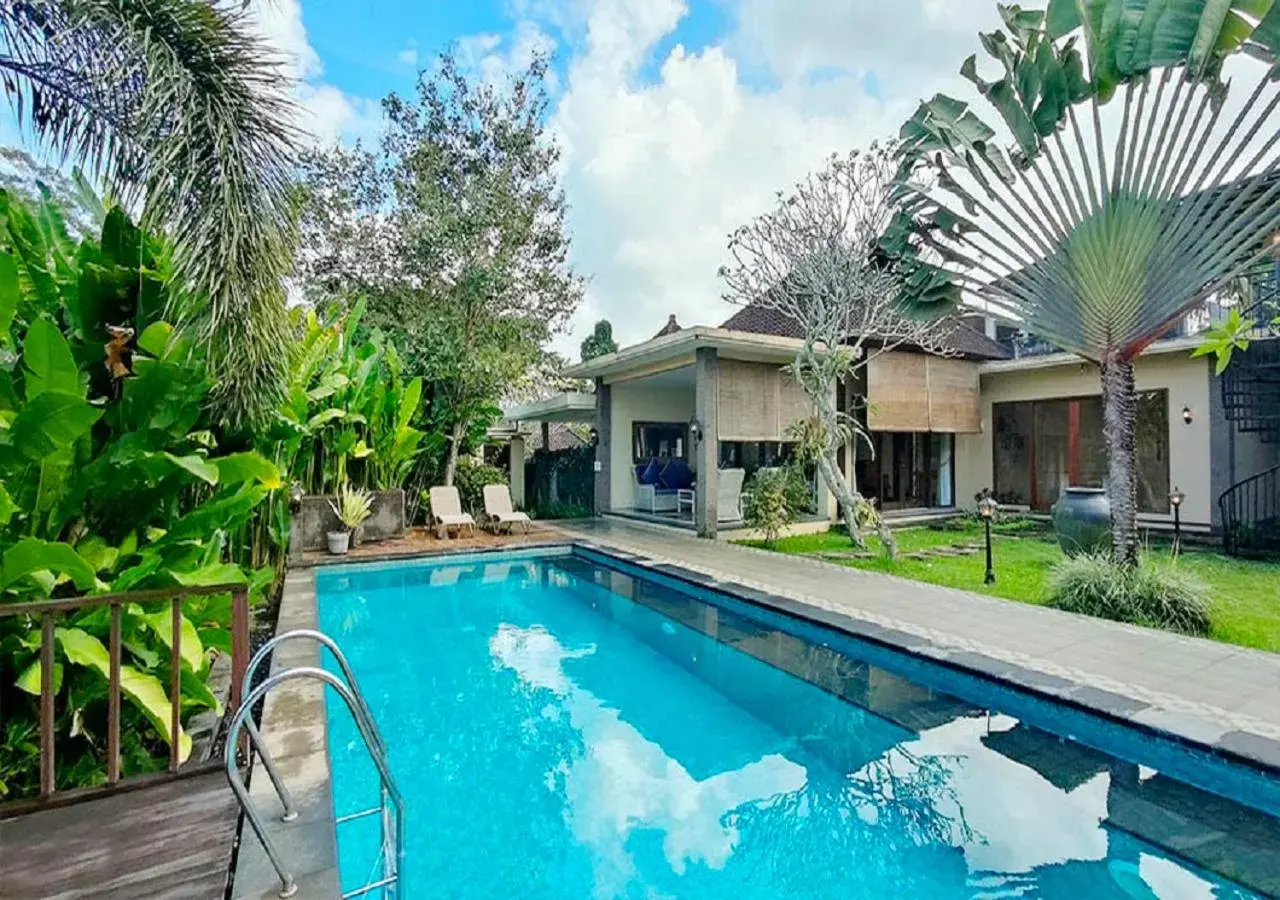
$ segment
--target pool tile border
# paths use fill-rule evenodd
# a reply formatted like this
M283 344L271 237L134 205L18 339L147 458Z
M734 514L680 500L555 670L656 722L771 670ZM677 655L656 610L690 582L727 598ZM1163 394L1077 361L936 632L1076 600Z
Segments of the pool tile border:
M299 888L297 897L341 897L324 686L321 682L297 680L280 685L265 699L260 730L299 811L298 819L290 823L280 822L280 805L270 781L255 763L248 789ZM243 822L231 900L279 898L280 881L253 829ZM301 628L318 629L318 611L314 568L289 571L285 580L275 634ZM321 666L321 649L315 642L298 640L281 643L272 654L271 675L296 666Z
M1280 779L1280 739L1251 729L1251 720L1210 706L1051 665L1040 666L1031 658L1015 658L996 649L894 621L876 622L824 607L799 596L790 597L736 580L736 576L670 558L648 555L614 545L607 537L575 538L573 546L623 561L754 604L973 675L1002 683L1054 702L1069 704L1081 710L1257 770Z

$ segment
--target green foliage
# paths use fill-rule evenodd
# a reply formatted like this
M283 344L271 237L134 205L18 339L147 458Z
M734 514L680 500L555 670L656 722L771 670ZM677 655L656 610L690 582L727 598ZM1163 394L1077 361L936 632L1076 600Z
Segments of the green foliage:
M536 518L578 518L574 511L586 511L585 515L589 516L594 503L595 463L596 448L587 443L583 445L550 452L539 448L525 464L525 493L529 508L537 512Z
M257 598L271 581L269 575L230 564L230 533L247 523L272 488L281 485L278 469L256 453L226 453L203 421L210 387L202 349L183 332L160 319L169 297L167 246L141 233L118 208L106 214L100 234L72 242L52 205L33 210L0 191L0 206L8 212L0 240L0 258L19 273L16 287L0 273L8 326L1 338L13 350L0 369L0 603L100 592L231 582L248 584ZM105 718L108 615L100 610L70 615L59 623L55 644L59 718L60 784L89 784L103 777L97 749ZM129 764L144 771L160 745L176 741L183 759L191 750L188 736L168 731L170 613L132 605L124 608L122 678ZM7 719L5 748L23 754L23 724L33 721L39 684L39 621L0 617L0 701ZM182 607L182 704L184 715L218 705L205 683L211 659L205 648L222 647L230 622L230 597L189 598ZM33 789L34 772L22 761L0 757L0 778L10 792L25 793Z
M617 352L619 344L614 340L612 325L606 318L596 322L592 333L581 343L581 360L585 362L595 358Z
M1251 339L1259 327L1259 323L1255 319L1242 317L1238 308L1232 308L1226 320L1211 327L1203 334L1203 342L1192 353L1193 358L1212 356L1215 360L1215 375L1221 375L1228 368L1236 351L1244 352L1249 349ZM1280 329L1280 315L1270 322L1272 329Z
M591 505L579 502L565 501L550 501L529 507L529 513L532 518L543 520L567 520L592 518L595 514L594 510Z
M1107 555L1082 555L1059 563L1051 572L1048 589L1051 605L1064 610L1135 624L1169 629L1190 634L1206 634L1210 627L1209 607L1210 595L1208 585L1175 563L1164 564L1145 557L1136 568L1116 567Z
M384 102L389 126L378 153L343 151L309 157L304 191L303 228L321 250L304 253L302 277L326 300L348 305L355 296L367 299L369 323L392 337L403 352L405 371L423 378L427 429L445 436L443 472L416 472L414 480L425 487L429 473L449 485L457 462L500 414L497 402L545 357L542 344L564 326L581 300L584 282L569 266L564 197L557 179L559 150L546 129L547 63L538 58L499 90L470 75L448 53L422 74L413 97L390 95Z
M148 227L172 235L172 263L179 283L191 288L190 296L168 296L171 314L198 324L213 379L209 398L232 422L259 419L273 408L288 361L282 352L284 298L282 281L292 261L292 212L289 193L297 132L286 79L245 4L220 0L154 0L144 3L65 0L53 3L9 4L0 15L5 34L5 90L21 116L46 145L87 166L121 189L125 207L138 200ZM49 40L49 35L76 35L76 40Z
M468 457L458 460L457 472L455 480L463 510L469 512L474 516L484 511L483 490L485 486L497 484L508 485L508 477L506 472L496 467L476 462Z
M788 477L785 469L760 469L751 478L743 493L743 522L750 528L763 533L766 546L772 547L776 545L780 532L793 517L788 503Z
M330 507L341 524L349 531L353 531L372 515L372 495L368 492L350 485L343 485L339 489L334 499L329 501Z

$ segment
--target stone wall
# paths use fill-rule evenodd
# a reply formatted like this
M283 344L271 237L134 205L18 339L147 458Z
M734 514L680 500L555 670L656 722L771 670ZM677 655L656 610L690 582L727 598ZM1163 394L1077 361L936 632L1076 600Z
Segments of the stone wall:
M304 497L294 520L293 551L299 553L327 549L327 533L342 529L329 503L331 498L326 495L312 495ZM405 495L402 489L373 493L372 516L362 525L362 542L368 542L403 537L405 530Z

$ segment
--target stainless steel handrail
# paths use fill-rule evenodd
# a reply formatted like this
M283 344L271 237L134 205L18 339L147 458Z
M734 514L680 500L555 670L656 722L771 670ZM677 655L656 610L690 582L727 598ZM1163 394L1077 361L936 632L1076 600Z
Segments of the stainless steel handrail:
M386 745L353 671L345 655L335 641L325 633L314 629L294 629L276 636L264 643L252 656L246 667L243 683L251 685L260 666L277 646L287 641L301 639L312 640L327 648L336 660L355 697L363 707L366 717L372 726L377 748L386 754ZM289 822L298 818L292 796L279 773L274 760L251 716L244 724L254 748L259 755L283 807L282 821Z
M357 686L344 681L326 670L314 667L296 667L270 676L260 685L249 693L233 717L227 733L227 747L235 746L241 728L245 726L253 707L271 690L285 681L302 678L319 680L335 689L345 702L370 753L380 778L380 802L384 867L383 878L377 882L344 894L344 898L362 896L377 887L396 887L403 867L403 834L404 802L389 768L381 738ZM281 881L280 897L287 898L296 894L297 885L283 861L260 816L236 767L235 754L226 754L226 774L231 787ZM276 772L272 779L278 793L282 785ZM346 674L350 671L339 654L340 663ZM331 640L324 636L322 641L333 649ZM394 811L394 822L388 807L388 801ZM264 764L270 756L263 754ZM266 748L259 742L260 752ZM267 771L275 771L272 763ZM251 727L250 735L258 731ZM287 638L291 633L279 637Z

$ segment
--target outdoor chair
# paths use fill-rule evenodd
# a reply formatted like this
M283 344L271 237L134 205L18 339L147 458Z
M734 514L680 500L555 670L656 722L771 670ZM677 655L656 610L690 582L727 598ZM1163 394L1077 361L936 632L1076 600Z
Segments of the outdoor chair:
M514 510L509 489L506 485L493 484L484 486L483 492L486 517L495 534L505 525L509 534L515 524L522 524L526 532L531 530L531 520L527 514Z
M743 486L745 479L745 469L721 469L717 476L717 518L719 523L739 522L743 517L742 508Z
M430 488L429 494L432 520L437 529L437 535L442 539L447 538L450 527L459 532L462 528L468 528L474 536L475 522L472 516L462 511L459 493L456 487L447 487L439 486Z

